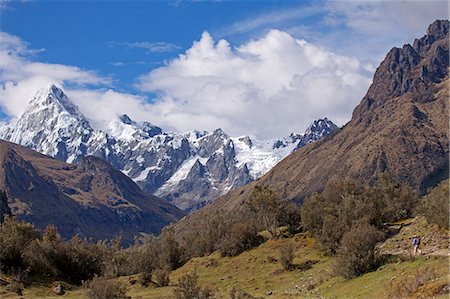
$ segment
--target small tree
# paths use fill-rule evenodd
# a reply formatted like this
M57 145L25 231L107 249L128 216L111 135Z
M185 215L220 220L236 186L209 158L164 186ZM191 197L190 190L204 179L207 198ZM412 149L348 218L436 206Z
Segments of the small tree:
M278 195L273 191L267 187L256 186L252 192L247 204L251 212L253 212L264 228L268 230L272 238L277 237L277 228L279 224L278 220L278 216L281 208L282 207L282 203Z
M170 279L169 277L170 271L165 269L156 269L154 272L154 279L158 286L162 287L167 286L169 285Z
M182 263L183 252L182 248L174 236L174 231L173 227L167 227L162 230L160 242L161 244L161 262L166 265L162 266L172 270L176 269L181 266L183 262Z
M434 223L438 224L442 228L449 229L450 225L449 224L450 218L448 206L449 186L449 180L445 180L439 185L431 190L429 194L422 198L421 202L417 209L420 214L424 215L429 223Z
M337 274L348 278L352 278L368 272L377 266L379 261L375 248L377 243L383 240L384 235L373 226L366 223L362 223L355 225L347 232L344 235L337 253L335 268Z
M380 177L381 185L378 189L379 194L382 194L381 203L381 213L381 217L383 222L391 222L407 218L411 216L413 211L417 204L417 198L413 191L407 185L402 185L392 177L387 174L384 174Z
M24 267L23 253L29 244L40 237L39 231L32 225L23 221L19 221L12 217L6 215L4 221L0 226L0 271L8 271L14 268L19 268Z
M177 286L174 290L175 299L205 299L214 298L212 291L208 288L203 288L198 285L198 276L195 270L194 272L188 273L181 277Z
M3 223L5 216L6 215L11 216L11 211L8 205L8 200L6 192L0 190L0 224Z
M288 243L283 246L279 247L279 252L280 262L284 270L288 270L292 268L293 264L294 254L294 244L291 242L286 242Z
M279 224L283 226L283 225L287 226L287 232L291 235L292 235L300 231L301 227L301 216L300 207L294 203L285 203L281 205L280 211L278 215L278 220Z
M91 280L84 284L86 291L87 297L91 299L121 299L126 298L127 286L123 282L116 280L108 280L103 277L96 276Z
M243 223L237 223L232 226L229 233L224 235L219 244L218 248L222 256L236 256L244 251L254 247L262 243L262 237L258 235L255 226L249 223Z

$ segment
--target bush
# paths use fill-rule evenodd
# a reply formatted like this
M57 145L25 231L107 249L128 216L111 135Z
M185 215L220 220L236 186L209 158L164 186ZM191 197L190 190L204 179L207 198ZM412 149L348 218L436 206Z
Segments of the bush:
M161 287L168 286L170 282L170 280L169 276L170 272L168 270L162 269L156 269L154 272L154 279L157 285Z
M102 270L103 260L105 256L104 252L101 248L94 244L87 244L77 237L72 238L70 241L62 241L55 227L51 226L46 228L42 240L36 239L31 242L24 253L24 257L33 272L51 276L77 284L84 280L90 279L96 274L100 274Z
M380 187L366 187L356 184L349 180L343 180L331 182L320 195L316 193L305 200L301 209L301 218L303 227L310 232L321 242L325 251L329 254L335 254L338 249L343 236L352 226L358 223L365 222L374 226L379 229L383 228L385 222L390 222L398 220L401 218L411 216L413 208L415 204L415 196L409 188L403 187L387 176L382 176Z
M278 237L278 233L277 229L279 225L279 215L281 211L282 207L282 202L278 195L273 191L267 187L256 186L253 191L249 199L246 203L249 210L253 213L256 220L270 233L272 238Z
M119 247L114 247L109 249L106 254L108 258L105 259L102 271L102 275L106 278L112 278L122 276L135 274L135 266L131 262L135 257L136 252L129 250L123 250Z
M250 249L260 244L263 240L262 236L257 235L257 231L254 225L246 223L237 223L231 228L229 233L224 236L220 242L218 248L222 256L235 256L241 253L246 250Z
M141 286L146 287L150 284L152 277L152 273L145 272L141 272L138 277L138 281Z
M125 283L121 282L117 280L107 280L106 278L102 277L95 276L92 280L84 284L86 291L87 297L91 299L119 299L126 298L127 287L126 287Z
M194 272L188 273L181 277L177 286L174 291L175 299L202 299L215 298L210 288L203 288L198 285L198 276L195 270Z
M161 255L160 259L163 267L167 267L171 270L177 269L179 267L183 264L183 251L180 245L174 236L174 231L172 227L167 227L162 230L160 241L161 245Z
M292 242L288 242L286 245L282 246L279 248L279 252L280 262L284 270L288 270L292 268L293 264L294 254L294 245Z
M26 266L25 262L22 257L24 251L30 242L39 238L40 236L39 232L33 225L6 215L4 221L0 227L0 270L3 272L7 272L14 268L25 268Z
M375 247L377 243L383 240L384 235L373 226L367 223L362 223L354 226L347 232L343 236L340 246L337 252L337 256L336 260L335 269L336 274L343 276L347 278L352 278L368 272L376 267L379 262L379 258L376 252Z
M381 211L381 222L393 222L410 217L417 204L417 198L410 188L401 184L387 174L383 174L380 179L381 182L380 187L376 188L377 193L381 196Z
M183 259L185 260L191 257L208 255L217 250L218 244L225 234L229 232L230 229L235 221L235 215L228 213L226 219L225 216L226 212L220 211L215 214L205 215L195 223L191 223L188 228L186 228L182 238L182 245L181 247L185 249Z
M448 207L449 185L449 180L445 180L439 185L431 190L421 201L418 207L417 212L425 216L429 223L434 223L438 225L442 228L449 229L450 216Z
M287 202L283 204L282 203L278 216L278 222L282 227L283 225L287 226L287 231L290 236L291 234L291 236L300 231L301 227L301 220L300 207L293 203L289 203Z

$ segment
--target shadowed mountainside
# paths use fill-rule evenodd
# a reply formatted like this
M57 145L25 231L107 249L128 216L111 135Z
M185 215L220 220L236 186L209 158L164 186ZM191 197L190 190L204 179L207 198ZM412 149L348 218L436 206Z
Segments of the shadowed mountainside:
M50 223L57 226L62 236L67 238L75 235L92 238L96 240L118 236L122 236L125 242L132 242L134 234L145 233L159 233L162 227L181 218L185 213L163 200L145 193L130 179L107 163L99 158L89 156L80 160L78 164L68 164L40 154L22 146L0 140L0 189L5 190L9 199L9 207L18 218L31 222L41 229Z

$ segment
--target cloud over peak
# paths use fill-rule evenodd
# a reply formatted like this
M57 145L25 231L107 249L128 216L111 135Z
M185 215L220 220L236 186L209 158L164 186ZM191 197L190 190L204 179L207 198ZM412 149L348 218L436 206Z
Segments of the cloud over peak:
M261 137L272 137L303 129L314 119L327 116L342 125L349 119L353 108L362 97L371 81L372 69L364 66L355 58L336 54L302 40L295 39L287 33L279 30L270 30L265 36L233 48L225 39L215 42L208 32L204 32L199 40L194 42L191 48L164 66L156 69L140 78L138 86L142 91L157 92L162 96L152 107L156 114L177 115L177 119L172 119L170 125L176 129L189 129L200 128L210 130L219 127L232 134L254 134Z

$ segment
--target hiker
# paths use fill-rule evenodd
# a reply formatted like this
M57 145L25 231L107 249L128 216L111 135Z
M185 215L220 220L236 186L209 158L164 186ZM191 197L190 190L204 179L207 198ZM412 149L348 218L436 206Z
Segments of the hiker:
M420 249L419 250L420 241L420 237L419 237L416 235L415 234L412 240L413 250L413 255L416 255L418 252L421 256L422 253Z

